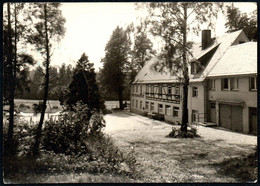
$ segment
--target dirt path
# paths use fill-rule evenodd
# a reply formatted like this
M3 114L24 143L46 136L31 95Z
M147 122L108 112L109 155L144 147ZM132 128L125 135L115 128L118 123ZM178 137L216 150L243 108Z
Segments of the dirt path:
M171 131L172 126L166 123L154 120L125 111L123 112L117 112L105 116L106 124L105 132L112 136L115 142L123 151L127 152L133 149L138 163L140 164L139 169L143 177L142 181L147 182L237 182L237 179L220 174L218 171L221 167L214 165L221 162L225 159L238 156L242 154L246 155L251 152L257 143L257 139L256 136L245 135L241 134L217 129L202 127L198 127L198 132L201 136L200 138L190 139L173 139L164 137Z

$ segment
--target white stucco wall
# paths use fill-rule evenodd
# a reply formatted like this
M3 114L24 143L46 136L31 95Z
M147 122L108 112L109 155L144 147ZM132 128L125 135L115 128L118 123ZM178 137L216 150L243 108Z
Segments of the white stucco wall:
M209 91L209 100L215 101L218 100L223 100L239 102L243 102L244 103L240 105L243 107L243 132L248 133L249 131L249 107L257 107L257 91L250 91L249 88L249 76L239 76L239 90L235 91L231 90L221 90L221 78L216 78L215 81L215 87L216 87L214 91L210 90ZM216 107L216 122L219 126L219 106L217 102Z
M192 122L192 110L197 110L199 114L199 122L204 122L205 120L206 113L205 112L205 88L203 84L204 83L198 82L196 83L190 83L189 87L188 96L188 101L189 119L189 124L193 123ZM197 87L198 92L198 96L197 97L193 97L192 91L193 93L193 87Z

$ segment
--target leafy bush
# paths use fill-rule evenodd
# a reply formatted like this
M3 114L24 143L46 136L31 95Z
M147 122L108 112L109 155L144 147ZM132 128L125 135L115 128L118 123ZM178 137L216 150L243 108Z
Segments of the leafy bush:
M9 153L13 154L14 155L19 154L19 155L27 153L34 139L33 138L35 132L34 132L37 126L35 125L30 125L25 121L18 118L20 117L15 117L14 124L15 122L13 133L13 142L10 143L12 144L7 144L8 126L7 124L3 125L3 134L4 148L4 152L8 154Z
M105 126L105 122L101 114L95 112L95 111L91 113L91 117L89 119L89 114L90 112L88 106L79 102L69 110L62 112L59 120L57 121L50 120L45 122L45 126L43 130L43 148L47 150L51 150L56 153L77 154L82 152L87 151L85 143L85 139L94 134L98 132Z
M134 156L134 152L132 151L129 152L125 154L120 151L118 147L115 146L112 140L109 136L107 136L100 132L96 135L92 136L86 140L86 145L89 149L89 161L91 161L91 165L92 165L90 168L91 172L96 173L102 172L107 173L105 172L110 172L128 175L132 175L136 173L135 169L136 167L136 160Z
M59 121L46 121L43 131L43 139L42 146L44 150L58 154L64 154L69 160L65 161L69 164L65 165L64 164L62 169L72 169L75 171L86 171L94 173L113 173L131 176L136 172L135 169L136 161L132 151L126 154L122 153L114 144L111 138L100 131L106 125L102 115L96 112L92 112L89 119L88 114L89 110L87 106L79 102L73 107L73 109L62 113Z
M12 156L17 154L18 150L18 139L15 137L13 137L13 140L8 142L7 138L8 134L8 132L7 131L3 131L3 145L4 149L3 147L4 156Z
M62 153L55 153L52 151L41 150L41 155L37 157L18 156L16 157L6 157L4 160L4 178L11 180L14 178L32 177L34 175L48 175L69 173L80 174L86 172L96 174L101 174L101 173L113 175L124 175L133 178L138 177L139 175L135 168L136 164L133 151L123 154L114 144L110 137L100 133L97 135L91 137L93 138L88 138L87 142L91 149L91 152L82 156L70 155L66 155Z
M172 127L172 131L167 135L167 137L176 138L190 138L199 137L199 135L197 133L197 128L192 126L193 127L188 127L187 130L187 132L185 132L181 131L181 128L178 129L174 127Z

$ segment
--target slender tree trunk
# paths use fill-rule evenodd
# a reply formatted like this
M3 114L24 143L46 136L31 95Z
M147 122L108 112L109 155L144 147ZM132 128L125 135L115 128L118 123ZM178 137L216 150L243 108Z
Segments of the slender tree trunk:
M14 39L14 48L15 46L14 53L14 59L13 74L13 97L14 95L13 100L15 97L16 83L16 79L17 63L17 41L18 43L17 38L17 10L16 3L14 3L15 9L14 8L15 24Z
M45 79L44 92L43 105L41 113L40 120L36 133L35 140L34 148L33 149L33 153L34 155L38 155L39 153L39 147L42 130L42 127L44 120L45 111L47 107L48 90L49 82L49 66L50 62L49 45L48 31L47 24L47 6L48 5L44 4L44 17L45 21L44 25L45 33L45 37L46 47L45 45L46 53L46 68Z
M12 39L11 21L10 4L11 3L7 3L8 22L8 54L7 58L9 66L9 72L8 76L10 77L9 92L10 90L9 105L9 119L8 136L7 143L8 147L12 147L13 137L14 119L14 82L13 65L12 58L13 58Z
M186 47L187 43L186 38L187 40L187 4L185 3L183 8L184 10L184 14L183 37L183 76L184 80L183 87L183 92L182 109L182 118L181 131L186 132L187 132L188 116L188 95L188 90L189 80L187 64Z

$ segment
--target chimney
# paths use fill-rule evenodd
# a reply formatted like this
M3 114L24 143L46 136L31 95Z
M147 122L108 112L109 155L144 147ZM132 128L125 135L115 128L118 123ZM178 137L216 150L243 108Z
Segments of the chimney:
M206 49L209 45L211 40L211 30L202 30L202 40L201 47L202 45L202 50Z

